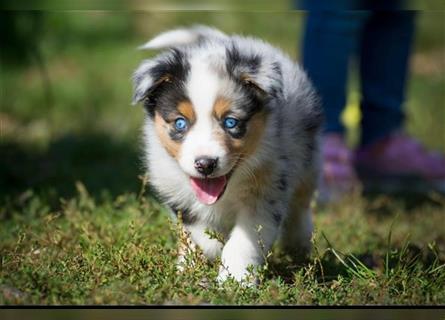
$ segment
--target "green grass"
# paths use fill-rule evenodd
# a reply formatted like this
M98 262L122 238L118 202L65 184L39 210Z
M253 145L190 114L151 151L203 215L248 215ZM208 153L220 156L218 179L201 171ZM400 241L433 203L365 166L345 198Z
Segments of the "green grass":
M231 281L220 286L215 282L219 263L209 263L195 254L189 254L196 267L179 274L175 271L175 263L179 235L176 224L168 220L163 208L150 198L133 193L123 194L117 197L105 196L93 199L82 184L77 183L78 194L74 198L60 200L59 208L55 210L43 197L30 192L3 207L1 231L2 254L0 287L3 293L0 303L50 304L271 304L275 305L292 304L439 304L445 301L445 272L443 244L443 232L436 229L443 220L443 198L441 204L424 204L408 214L400 204L386 203L383 197L367 203L358 197L333 207L316 210L315 222L317 229L314 238L314 252L309 262L298 266L276 248L260 275L261 283L257 288L246 288ZM374 211L382 205L395 213L380 218Z
M212 24L226 31L257 35L281 47L296 58L303 14L279 12L178 12L144 13L114 11L110 12L45 12L38 24L40 30L23 55L9 47L13 58L2 55L0 117L1 129L0 152L0 304L269 304L278 305L301 304L445 304L445 231L443 227L445 197L433 194L422 197L378 195L371 196L353 195L343 202L325 207L315 207L314 249L307 263L296 263L275 247L260 275L259 287L247 288L232 282L219 286L214 282L219 266L194 255L195 268L179 274L175 270L178 235L176 223L169 221L164 209L143 186L139 178L143 173L139 140L143 113L140 107L131 107L131 74L140 60L152 54L134 50L155 33L175 26L196 23ZM445 151L444 110L444 51L443 14L419 14L417 38L413 58L413 68L406 107L408 112L407 129L429 147ZM24 36L34 30L22 18L19 28ZM40 66L33 47L38 49L44 65Z

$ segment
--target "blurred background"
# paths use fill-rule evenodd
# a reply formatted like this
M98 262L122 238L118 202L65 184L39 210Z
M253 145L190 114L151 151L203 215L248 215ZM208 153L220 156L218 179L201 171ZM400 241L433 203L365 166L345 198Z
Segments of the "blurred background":
M256 6L251 2L228 1L223 5L214 1L205 4L184 6L162 2L151 2L151 6L137 2L110 1L106 3L107 10L61 10L72 9L66 2L64 7L45 0L32 4L48 10L30 11L16 10L0 12L1 46L0 156L0 193L2 198L21 195L30 188L54 198L75 194L75 181L82 181L92 194L108 193L115 195L139 190L140 182L138 178L143 172L140 156L140 129L144 115L141 106L130 106L132 91L131 74L142 59L152 56L153 52L139 51L135 48L161 31L180 26L187 26L199 23L214 26L227 33L238 33L260 37L281 48L294 59L299 60L302 29L305 15L304 11L292 11L292 2L284 0L274 1L273 7L263 0ZM408 113L407 130L429 147L445 152L445 15L443 11L421 11L418 15L414 50L410 61L411 69L406 107ZM357 140L360 113L358 107L359 96L357 79L352 76L347 107L342 118L349 130L348 141L353 145ZM51 3L56 9L49 11Z
M0 10L0 222L0 262L8 261L3 254L16 264L0 264L0 285L2 292L31 292L33 300L39 303L102 303L96 301L146 301L131 296L123 300L118 300L127 293L119 283L130 284L130 280L116 276L116 269L107 269L113 286L85 293L88 283L77 282L71 267L59 267L67 261L71 262L86 253L96 259L94 241L90 252L74 245L88 233L76 225L90 224L113 235L120 234L124 244L103 237L103 231L97 232L97 242L107 248L124 248L132 234L127 232L127 224L140 221L142 233L148 237L144 250L163 252L168 233L161 231L165 221L146 212L153 208L138 198L141 206L130 203L134 210L120 209L120 194L138 195L141 188L140 176L144 173L140 148L141 129L144 113L141 106L131 106L132 88L131 75L142 59L152 57L157 52L137 51L137 47L160 32L168 29L196 24L211 25L225 32L257 36L281 48L297 61L301 58L300 50L305 11L292 11L292 2L287 0L263 1L244 0L194 2L105 0L99 1L68 1L38 0L24 6L18 2L0 0L0 7L14 10ZM394 224L393 242L396 247L403 247L406 232L412 232L416 250L437 242L442 258L444 252L443 201L439 199L433 208L422 207L410 215L403 206L392 206L393 198L383 198L370 204L365 210L355 202L324 212L317 212L315 224L331 238L335 246L347 252L372 253L370 260L380 268L389 229L390 237L394 219L401 213L400 223ZM410 75L407 93L407 131L431 149L445 152L445 11L418 11L414 46L410 61ZM88 193L95 199L116 199L116 204L91 215L89 210L65 219L72 224L56 229L65 222L64 216L51 225L52 212L66 203L59 198L79 197L79 207ZM351 70L347 107L341 117L348 129L348 143L353 145L358 141L360 120L358 82L355 71ZM363 310L342 311L340 315L329 310L320 310L317 314L302 313L306 319L375 319L375 315ZM61 313L68 319L110 318L102 312L54 310L42 313L42 319L60 318ZM270 319L270 312L245 312L241 310L227 310L220 318ZM201 315L209 318L205 309L202 313L173 310L164 315L152 309L154 317L191 319ZM401 310L397 315L381 310L380 319L417 319L424 318L414 311ZM410 1L414 9L445 9L443 0ZM2 310L0 319L23 319L33 309L18 313ZM59 241L47 242L46 236L60 232L71 241L59 246ZM72 299L60 293L59 288L75 288ZM48 246L48 251L38 256L34 255L34 246ZM373 288L366 284L357 294L364 293ZM135 318L147 315L137 312L126 316ZM141 287L150 292L147 282L142 282ZM295 316L288 313L281 317L286 320ZM29 235L26 241L20 236L22 231ZM331 260L326 256L323 261L328 267ZM142 299L134 289L130 285L131 293ZM150 280L151 270L142 273ZM113 293L110 300L106 300L108 290Z

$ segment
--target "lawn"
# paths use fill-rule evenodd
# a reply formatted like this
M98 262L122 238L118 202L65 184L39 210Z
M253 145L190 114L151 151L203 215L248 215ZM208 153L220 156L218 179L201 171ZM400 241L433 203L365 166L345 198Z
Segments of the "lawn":
M219 263L210 263L194 254L195 268L182 273L175 271L178 224L169 220L165 210L145 184L140 147L140 128L143 118L143 108L131 106L131 74L140 61L154 53L136 51L136 47L160 31L176 26L196 23L211 24L229 33L234 32L258 36L280 47L293 57L298 58L304 12L285 12L285 1L281 1L283 10L269 12L229 11L174 11L152 12L130 11L57 11L1 13L1 25L13 34L2 48L0 119L0 304L243 304L300 305L379 304L392 305L445 304L445 196L433 193L424 195L353 194L342 202L326 206L314 206L315 232L313 238L314 249L309 260L303 264L297 264L275 247L260 275L261 281L257 287L244 287L232 282L220 286L215 281ZM411 61L411 73L407 101L407 131L431 148L445 152L445 33L443 12L422 12L418 14L416 40ZM357 139L357 82L353 80L345 121L350 129L351 144Z

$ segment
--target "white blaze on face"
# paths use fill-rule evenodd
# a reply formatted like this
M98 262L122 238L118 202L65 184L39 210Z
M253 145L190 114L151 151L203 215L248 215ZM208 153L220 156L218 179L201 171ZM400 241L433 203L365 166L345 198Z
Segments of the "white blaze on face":
M218 76L216 72L212 72L205 61L205 57L197 56L191 63L190 74L186 86L186 93L190 99L194 109L196 117L196 121L187 134L182 144L180 154L178 159L181 167L189 176L200 177L194 166L195 159L202 157L218 158L218 168L215 172L215 175L228 173L219 171L227 162L225 149L214 136L214 126L218 125L213 116L213 108L224 81Z

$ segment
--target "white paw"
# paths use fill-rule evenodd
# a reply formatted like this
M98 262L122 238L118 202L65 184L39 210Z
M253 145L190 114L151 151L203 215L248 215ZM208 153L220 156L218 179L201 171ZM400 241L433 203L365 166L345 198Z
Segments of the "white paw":
M258 280L255 274L258 263L255 259L247 259L246 256L235 250L228 250L231 248L225 248L222 255L222 264L220 268L218 277L217 279L219 283L223 283L230 278L232 278L238 282L248 286L257 284Z
M259 284L259 280L257 276L256 276L251 272L247 271L241 274L235 275L229 272L227 268L223 266L221 266L217 279L217 282L221 285L225 282L230 279L234 279L235 280L243 286L248 287L253 287Z

